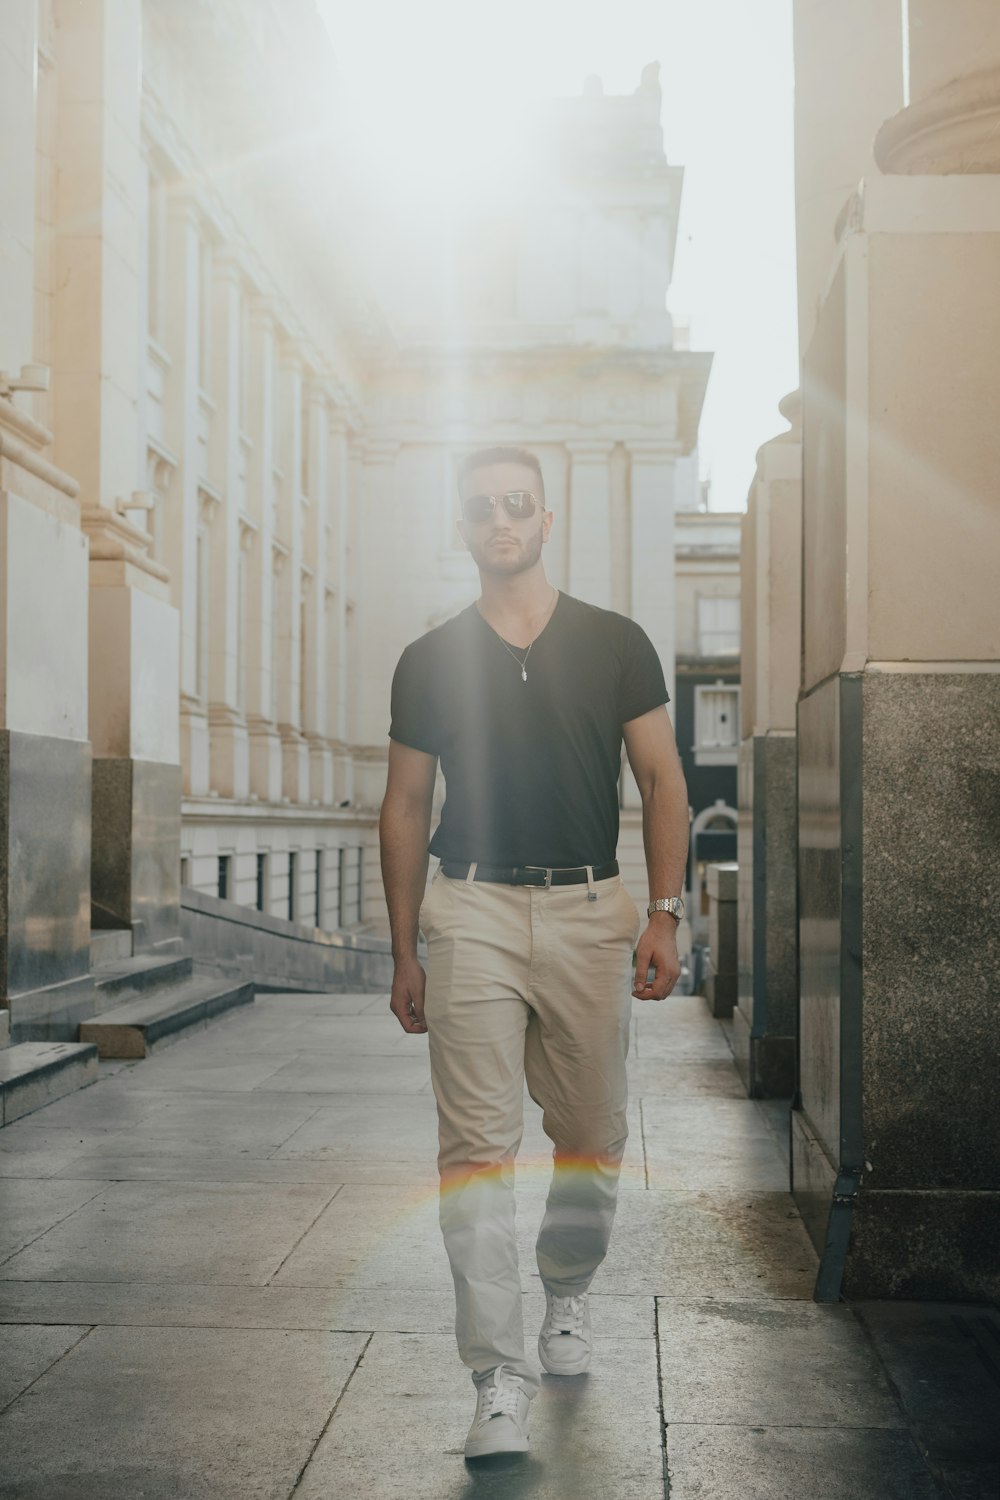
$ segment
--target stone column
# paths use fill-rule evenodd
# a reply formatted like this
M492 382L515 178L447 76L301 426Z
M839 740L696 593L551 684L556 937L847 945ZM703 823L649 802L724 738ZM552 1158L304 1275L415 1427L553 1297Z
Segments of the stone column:
M648 634L659 655L671 701L671 719L675 685L675 650L676 626L674 516L673 480L677 446L649 441L630 441L628 445L631 463L631 595L628 613ZM627 763L624 769L623 805L628 808L641 808L641 798Z
M742 737L739 766L739 995L732 1032L733 1050L744 1081L752 1097L791 1097L794 1087L798 987L797 951L796 864L797 845L795 720L800 666L801 557L801 445L800 398L796 392L780 404L793 428L761 446L741 532L741 659Z
M166 385L166 416L169 438L178 458L173 482L174 503L178 508L180 556L171 561L172 596L180 611L181 645L180 682L180 729L184 792L206 796L210 787L209 733L206 703L202 699L199 671L200 627L199 532L205 503L201 496L203 427L209 419L200 387L200 332L202 324L201 236L199 211L191 195L175 189L167 196L166 259L172 270L165 286L164 348L170 359L170 373Z
M5 602L0 617L0 1044L9 1024L11 1041L75 1039L89 967L91 816L91 751L87 736L88 561L86 540L80 530L76 482L44 458L53 436L5 398L0 396L0 594ZM30 303L30 280L23 290Z
M568 561L568 590L572 595L601 608L611 608L612 599L610 515L611 511L609 462L613 444L609 441L574 440L566 444L571 459L570 480Z
M391 614L386 608L385 579L393 567L404 568L405 560L393 547L400 538L400 528L394 525L396 505L400 503L396 491L396 459L400 445L395 441L365 440L363 449L364 463L358 534L361 563L350 583L359 590L360 609L355 612L355 651L364 668L358 679L359 719L354 744L379 747L377 758L367 756L356 765L361 799L365 806L377 806L384 791L391 681L398 654L398 638Z
M872 144L878 127L902 104L903 86L902 46L902 9L900 0L793 0L795 76L809 84L795 89L795 199L800 347L804 350L811 338L830 265L836 224L862 177L873 167Z
M330 660L330 632L327 624L333 595L329 587L329 413L326 393L318 383L311 382L307 389L306 471L309 506L304 543L305 565L313 571L306 603L306 639L305 662L308 680L304 728L309 746L309 800L328 808L334 801L334 756L329 740L329 696L335 689L335 663Z
M985 978L1000 968L1000 870L996 857L1000 643L997 594L1000 348L1000 27L987 7L910 0L910 105L881 128L874 151L887 176L871 175L850 208L803 369L803 671L799 713L800 965L801 969L800 1106L793 1114L794 1189L822 1255L817 1295L992 1300L1000 1293L1000 1106L996 1083L996 1019ZM913 47L918 17L931 45Z
M239 702L239 577L241 546L240 517L247 509L249 467L254 444L249 434L249 388L253 383L252 348L244 349L247 328L243 302L247 294L239 261L231 252L219 251L213 261L213 314L214 396L218 413L213 427L212 468L223 501L212 524L209 595L208 684L208 720L210 740L210 776L212 789L225 798L245 799L249 791L249 743L243 710Z
M328 701L328 735L334 747L334 800L337 805L353 796L353 761L349 744L348 711L349 676L347 610L350 580L348 570L351 523L351 467L349 453L349 427L341 414L333 413L330 422L328 460L329 495L327 538L328 567L327 618L329 636L330 686Z
M249 395L250 424L256 440L251 458L250 500L255 535L245 540L247 579L247 693L246 718L248 728L250 791L262 802L281 801L281 744L275 723L274 652L274 542L279 478L277 474L276 427L277 384L274 317L266 301L254 298L250 304L249 319L253 369L257 374Z
M140 139L140 15L137 8L102 0L57 3L58 81L57 287L54 301L55 407L58 461L80 479L83 525L90 539L89 706L93 767L92 922L99 926L131 926L137 947L150 947L179 941L180 776L178 726L178 614L169 599L166 571L149 558L149 535L126 519L123 510L144 480L144 453L137 452L141 288L141 234L136 216L121 211L121 203L142 201Z
M287 558L279 569L281 581L277 597L278 623L277 716L282 749L282 796L294 803L309 801L309 750L303 732L302 717L303 489L303 367L297 351L290 345L284 345L281 357L281 458L283 477L279 510L281 539L287 549Z

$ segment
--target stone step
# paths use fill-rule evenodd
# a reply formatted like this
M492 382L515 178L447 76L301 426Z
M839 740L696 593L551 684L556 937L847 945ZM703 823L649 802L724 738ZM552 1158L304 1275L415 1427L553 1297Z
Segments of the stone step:
M4 1050L10 1046L10 1014L9 1009L4 1008L0 1010L0 1050ZM2 1116L0 1116L0 1123L2 1123Z
M235 1006L252 1003L254 996L253 983L212 975L196 977L181 985L128 1001L80 1025L80 1040L94 1043L102 1059L136 1059L148 1056L151 1051L177 1039Z
M90 936L90 959L92 967L101 966L132 958L132 929L125 929L92 929Z
M0 1050L0 1120L5 1125L84 1086L96 1082L98 1077L98 1051L95 1045L79 1042L23 1042Z
M188 956L172 954L167 956L155 957L145 954L101 964L90 971L95 994L95 1012L100 1013L146 993L190 980L194 961Z

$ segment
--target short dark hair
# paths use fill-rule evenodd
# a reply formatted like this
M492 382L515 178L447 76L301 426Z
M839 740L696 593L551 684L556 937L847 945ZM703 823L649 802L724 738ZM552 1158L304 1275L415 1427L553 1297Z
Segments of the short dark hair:
M524 448L511 445L499 445L476 450L461 460L458 470L458 485L461 496L462 488L470 473L479 468L499 463L516 463L532 469L538 477L538 497L544 506L545 501L544 480L539 460L535 454Z

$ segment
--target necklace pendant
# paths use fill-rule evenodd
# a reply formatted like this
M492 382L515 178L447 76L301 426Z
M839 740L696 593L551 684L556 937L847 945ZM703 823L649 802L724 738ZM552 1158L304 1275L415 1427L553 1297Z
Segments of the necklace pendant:
M525 666L522 665L521 673L522 681L527 681L527 677L526 670Z

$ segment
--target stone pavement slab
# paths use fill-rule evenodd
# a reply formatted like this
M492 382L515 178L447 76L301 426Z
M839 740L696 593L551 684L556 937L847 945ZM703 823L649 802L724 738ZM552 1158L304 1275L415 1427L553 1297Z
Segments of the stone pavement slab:
M330 1495L373 1496L388 1500L470 1500L474 1497L531 1497L536 1500L664 1500L654 1341L607 1341L602 1346L600 1367L574 1381L547 1376L531 1407L531 1450L528 1455L470 1463L463 1458L463 1445L476 1402L468 1372L456 1364L452 1339L446 1336L375 1334L296 1491L296 1500L329 1500Z
M738 1427L678 1424L668 1428L667 1461L670 1500L789 1500L799 1496L822 1500L945 1500L928 1472L907 1431L786 1427Z
M666 1422L730 1426L752 1426L900 1428L905 1422L867 1337L848 1307L802 1301L682 1302L675 1300L659 1304L658 1314L663 1382L663 1408Z
M144 1326L311 1328L332 1331L364 1331L452 1333L454 1325L453 1290L424 1291L417 1297L407 1290L358 1288L345 1284L330 1288L289 1287L273 1283L266 1286L151 1282L68 1282L0 1280L0 1324L66 1324L72 1314L85 1324ZM655 1335L655 1304L652 1298L595 1294L591 1297L595 1339L653 1339ZM525 1328L539 1330L545 1313L544 1293L536 1287L524 1294Z
M24 1325L0 1326L0 1410L7 1406L59 1359L76 1343L90 1331L85 1325L75 1326L65 1321L58 1326L33 1326L28 1320ZM0 1459L0 1484L2 1484L2 1459Z
M15 1254L64 1220L69 1219L78 1209L96 1196L99 1190L98 1184L84 1181L78 1183L37 1181L29 1179L5 1180L0 1191L0 1262Z
M306 1463L367 1342L369 1335L287 1330L97 1327L77 1341L0 1415L0 1497L23 1500L236 1500L285 1500Z
M594 1366L577 1381L546 1377L533 1409L533 1449L526 1459L472 1466L461 1455L475 1393L454 1349L452 1283L438 1224L437 1133L425 1038L406 1038L386 1012L387 996L269 996L142 1063L101 1064L99 1082L0 1132L0 1360L7 1377L0 1402L0 1500L297 1500L538 1496L540 1500L664 1500L663 1436L674 1500L779 1500L805 1489L819 1500L928 1500L937 1493L871 1343L849 1309L812 1304L817 1259L787 1189L787 1163L773 1113L743 1095L723 1029L697 996L634 1009L628 1139L612 1247L593 1284ZM551 1173L551 1146L529 1099L517 1169L517 1226L530 1357L545 1306L532 1251Z
M91 1184L59 1183L59 1187L91 1188L87 1202L0 1266L0 1279L110 1281L265 1282L271 1278L337 1192L326 1185L214 1183L110 1183L94 1194Z

